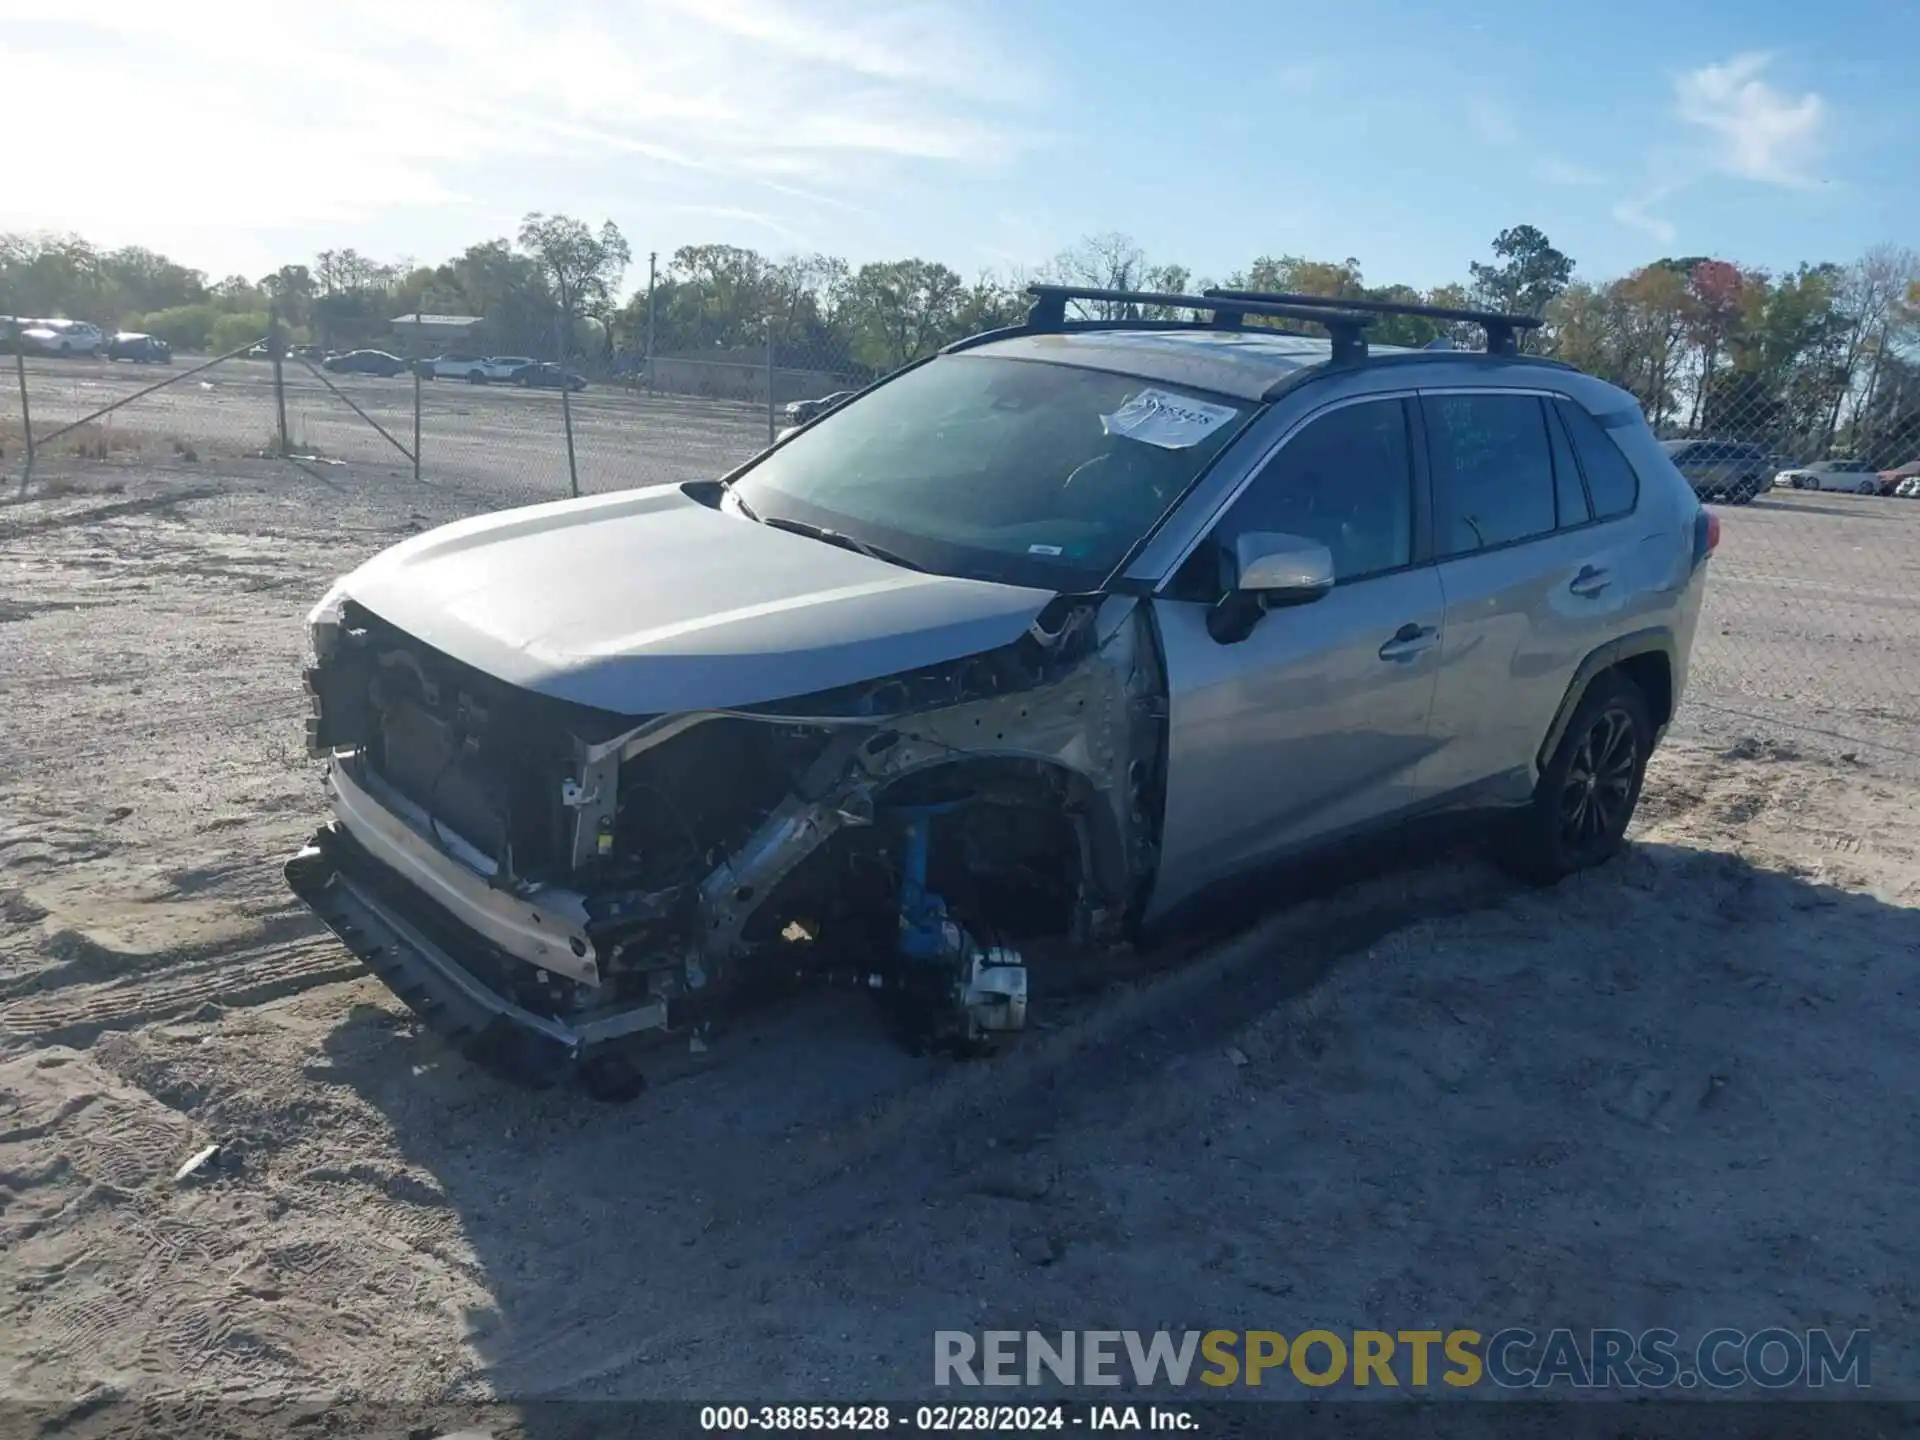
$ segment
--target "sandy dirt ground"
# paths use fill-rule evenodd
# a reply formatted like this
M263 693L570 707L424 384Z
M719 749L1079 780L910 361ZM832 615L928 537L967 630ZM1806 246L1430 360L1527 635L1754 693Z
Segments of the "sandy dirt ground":
M311 471L202 462L169 468L100 466L0 509L0 1395L93 1405L110 1396L339 1395L432 1402L490 1397L852 1397L925 1393L935 1329L1571 1327L1871 1328L1876 1393L1920 1397L1912 1212L1920 1198L1914 974L1920 946L1920 767L1911 748L1920 676L1912 613L1877 578L1913 566L1920 508L1778 501L1729 514L1688 710L1651 772L1632 851L1604 870L1545 892L1518 890L1468 849L1365 871L1257 920L1192 962L1037 1011L1037 1030L1001 1060L965 1066L897 1052L858 997L814 999L746 1022L715 1046L707 1070L617 1107L510 1089L451 1057L291 901L277 868L322 815L316 774L302 752L298 617L331 578L381 546L475 507L468 490L351 466Z

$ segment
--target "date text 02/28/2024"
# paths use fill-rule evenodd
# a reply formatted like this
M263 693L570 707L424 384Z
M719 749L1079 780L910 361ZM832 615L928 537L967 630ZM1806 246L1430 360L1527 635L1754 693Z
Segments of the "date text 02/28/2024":
M1012 1432L1191 1432L1197 1428L1197 1419L1185 1411L1171 1407L1122 1405L989 1405L945 1404L904 1407L856 1405L705 1406L700 1411L700 1429L721 1434L784 1432L901 1432L999 1435Z

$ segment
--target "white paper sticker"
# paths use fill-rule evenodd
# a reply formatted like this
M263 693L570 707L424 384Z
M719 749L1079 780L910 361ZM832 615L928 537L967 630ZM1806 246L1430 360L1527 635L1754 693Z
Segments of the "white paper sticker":
M1106 433L1169 449L1189 448L1207 438L1219 425L1236 417L1239 412L1235 409L1192 399L1150 387L1131 397L1114 414L1101 417Z
M1057 557L1064 554L1064 548L1060 546L1041 544L1031 544L1028 549L1029 554L1042 556Z

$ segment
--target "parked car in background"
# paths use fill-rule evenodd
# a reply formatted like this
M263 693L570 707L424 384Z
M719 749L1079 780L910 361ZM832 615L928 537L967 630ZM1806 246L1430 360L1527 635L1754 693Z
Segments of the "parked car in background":
M388 352L371 349L360 349L327 357L322 363L322 368L336 373L367 374L386 376L396 376L407 372L408 364L405 360Z
M537 362L516 368L508 378L513 384L526 388L548 388L581 391L588 386L584 377L553 362Z
M1920 458L1905 464L1879 472L1882 493L1890 495L1903 493L1900 487L1910 480L1920 481Z
M451 353L433 357L421 363L420 372L427 379L472 379L476 377L482 382L486 379L487 357L461 353Z
M1767 447L1747 442L1696 439L1661 442L1669 457L1697 495L1704 500L1744 504L1772 488L1777 464Z
M143 363L164 363L171 360L171 348L168 342L142 332L117 332L107 344L106 357L110 360L128 360Z
M541 362L530 356L493 356L487 357L457 354L438 356L431 363L431 370L421 372L435 379L458 379L477 384L509 381L518 370Z
M22 349L29 353L40 353L63 356L99 356L104 354L107 342L105 334L97 327L86 322L63 319L35 319L27 322L21 334Z
M1870 461L1852 459L1829 459L1783 470L1775 477L1778 484L1797 490L1834 491L1871 495L1882 494L1881 478Z
M1902 498L1920 498L1920 473L1896 482L1895 494Z
M784 421L787 426L797 426L805 424L835 408L852 398L858 392L847 390L832 393L823 397L790 402L784 408Z

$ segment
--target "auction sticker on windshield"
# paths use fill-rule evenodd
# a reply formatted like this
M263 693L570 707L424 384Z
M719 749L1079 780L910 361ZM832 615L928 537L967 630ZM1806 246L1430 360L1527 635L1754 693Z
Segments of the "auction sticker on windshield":
M1235 418L1239 412L1233 408L1195 400L1155 388L1144 389L1130 398L1114 414L1101 416L1106 433L1167 449L1185 449L1203 441L1220 425Z

